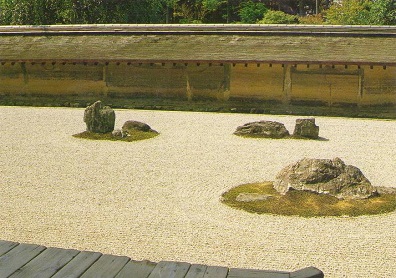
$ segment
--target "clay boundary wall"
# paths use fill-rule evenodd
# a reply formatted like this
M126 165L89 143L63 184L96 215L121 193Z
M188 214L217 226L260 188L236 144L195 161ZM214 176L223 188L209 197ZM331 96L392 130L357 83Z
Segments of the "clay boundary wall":
M266 100L286 103L312 102L330 106L343 103L361 105L396 104L396 27L386 26L233 25L70 25L53 26L0 26L0 95L78 95L126 97L146 96L167 97L192 100L197 99L211 99L224 100L235 99Z

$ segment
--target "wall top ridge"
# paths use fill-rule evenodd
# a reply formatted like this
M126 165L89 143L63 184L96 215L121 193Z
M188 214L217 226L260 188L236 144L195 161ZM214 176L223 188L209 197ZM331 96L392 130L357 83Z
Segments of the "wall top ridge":
M331 34L335 35L346 36L396 36L396 26L349 25L298 25L276 24L88 24L84 25L6 25L0 26L0 35L31 35L44 34L48 35L53 34L106 34L151 33L177 33L182 34L185 32L189 34L200 33L212 34L243 33L250 34L281 33L288 35L298 34L327 35Z

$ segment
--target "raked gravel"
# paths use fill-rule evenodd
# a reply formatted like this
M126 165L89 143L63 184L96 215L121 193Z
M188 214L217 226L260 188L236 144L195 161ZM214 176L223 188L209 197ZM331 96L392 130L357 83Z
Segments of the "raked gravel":
M174 260L224 266L292 271L312 265L324 271L326 277L396 277L396 213L352 218L345 217L307 218L252 214L227 207L219 201L221 194L230 188L245 183L272 180L283 167L304 157L321 158L339 157L349 164L356 165L375 186L396 187L396 121L382 120L316 117L316 122L320 127L320 135L329 141L249 139L232 135L237 126L256 120L274 120L283 122L292 133L296 117L290 116L125 110L116 110L116 127L121 127L126 120L143 121L162 134L153 139L129 143L125 142L93 141L75 138L71 135L85 130L83 119L83 109L53 108L0 107L0 239L57 247L89 250L128 256L136 260Z

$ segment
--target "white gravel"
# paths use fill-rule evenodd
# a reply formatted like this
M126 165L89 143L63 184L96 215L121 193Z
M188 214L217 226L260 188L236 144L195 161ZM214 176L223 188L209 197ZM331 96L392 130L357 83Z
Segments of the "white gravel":
M0 239L58 247L90 250L128 256L138 260L146 259L151 261L176 260L222 266L292 271L312 265L324 271L326 277L396 277L396 213L352 218L303 218L252 214L227 207L219 202L220 195L230 188L243 183L272 180L281 168L304 157L325 158L339 157L349 164L357 166L375 186L396 187L396 121L317 117L316 121L320 128L320 135L330 140L324 141L245 139L232 134L238 125L257 120L276 120L284 123L291 132L296 118L292 116L117 110L116 126L121 127L124 122L131 119L145 122L162 134L154 139L131 143L83 140L70 136L84 130L83 109L0 107Z

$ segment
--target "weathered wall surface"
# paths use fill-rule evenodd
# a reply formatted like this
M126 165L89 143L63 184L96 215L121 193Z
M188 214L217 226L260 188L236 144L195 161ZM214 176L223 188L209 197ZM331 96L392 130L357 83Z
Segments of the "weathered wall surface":
M223 100L240 99L272 100L286 103L310 102L334 105L341 103L364 105L396 103L396 27L386 26L287 26L253 25L82 25L78 26L0 26L0 94L55 95L105 95L117 97L141 96L172 97L191 100L206 98Z
M368 66L360 66L300 64L293 65L271 64L238 64L157 63L138 64L118 63L101 64L65 63L33 63L6 63L0 66L0 94L55 95L106 95L120 97L142 96L173 97L184 99L196 99L207 98L225 100L230 98L268 100L283 102L316 102L328 105L335 105L339 103L364 104L396 104L396 67Z

